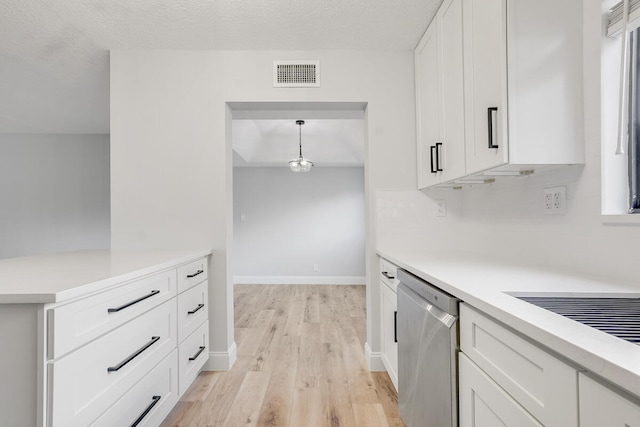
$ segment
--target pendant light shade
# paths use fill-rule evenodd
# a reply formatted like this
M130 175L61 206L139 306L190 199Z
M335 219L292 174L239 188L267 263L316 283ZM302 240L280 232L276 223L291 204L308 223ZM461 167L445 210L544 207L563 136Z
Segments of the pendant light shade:
M305 159L302 154L301 137L301 127L305 124L304 120L297 120L296 123L299 127L299 157L290 161L289 162L289 166L293 172L309 172L314 164L309 159Z

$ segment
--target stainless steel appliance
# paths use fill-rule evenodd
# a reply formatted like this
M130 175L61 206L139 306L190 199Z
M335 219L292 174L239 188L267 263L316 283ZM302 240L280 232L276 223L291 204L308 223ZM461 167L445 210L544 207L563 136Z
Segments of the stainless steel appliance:
M459 346L458 309L459 300L404 270L398 269L399 284L397 289L398 387L398 404L401 415L407 427L457 427L457 354Z

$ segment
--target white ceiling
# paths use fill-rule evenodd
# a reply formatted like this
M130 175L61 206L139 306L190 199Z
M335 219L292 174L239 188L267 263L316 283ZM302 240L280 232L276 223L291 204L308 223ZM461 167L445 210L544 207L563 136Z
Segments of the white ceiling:
M234 158L234 166L243 167L254 167L258 166L275 167L287 167L289 159L298 158L300 133L295 120L233 120L232 127ZM316 119L306 120L302 128L302 149L304 157L313 161L316 167L357 166L364 166L364 121L355 119Z
M108 53L110 49L194 49L289 50L341 49L382 50L412 50L433 16L441 0L205 0L1 0L0 5L0 133L109 133L109 74Z

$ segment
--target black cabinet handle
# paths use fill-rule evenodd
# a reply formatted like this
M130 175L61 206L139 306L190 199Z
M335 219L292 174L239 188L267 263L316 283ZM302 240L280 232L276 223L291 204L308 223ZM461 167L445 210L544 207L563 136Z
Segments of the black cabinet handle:
M130 302L115 308L108 308L108 313L111 313L118 312L133 305L153 296L158 294L161 292L158 290L152 290L150 293L133 301Z
M157 342L161 338L158 336L153 336L150 341L140 348L135 352L115 366L109 367L107 369L108 372L115 372L119 370L138 356L151 346Z
M394 311L394 342L397 343L397 311Z
M494 111L497 115L498 108L496 107L490 107L487 109L488 131L488 148L492 149L495 148L499 148L499 144L494 144L493 119L493 115Z
M204 304L198 304L198 306L194 309L190 311L187 312L188 315L194 314L205 306Z
M430 146L430 167L431 173L437 173L437 170L438 169L434 168L434 157L436 157L434 154L436 147L437 146Z
M204 273L204 270L198 270L196 273L185 276L188 278L192 278L201 274Z
M443 170L440 165L440 156L441 150L440 152L440 148L444 144L439 142L435 144L436 162L436 171L443 171Z
M199 355L205 350L205 346L200 346L198 352L193 356L189 358L189 361L193 361L196 360Z
M388 272L384 271L380 273L387 278L387 279L392 280L396 277L390 275Z
M152 397L152 401L147 407L134 422L131 426L132 427L136 427L140 423L159 401L162 397L158 395Z

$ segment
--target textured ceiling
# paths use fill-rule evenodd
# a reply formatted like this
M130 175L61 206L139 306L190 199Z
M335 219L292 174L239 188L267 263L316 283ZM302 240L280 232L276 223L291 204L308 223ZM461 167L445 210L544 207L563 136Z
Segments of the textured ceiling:
M434 13L441 0L198 0L1 0L0 5L0 132L109 133L109 114L108 95L109 81L108 50L113 49L149 49L304 50L327 49L400 50L413 49Z
M298 126L294 120L233 120L232 127L234 158L234 166L245 167L265 166L270 167L287 167L289 160L298 157L300 135ZM341 166L364 166L364 120L342 120L319 119L315 120L306 120L301 129L302 148L304 157L313 161L316 167Z

